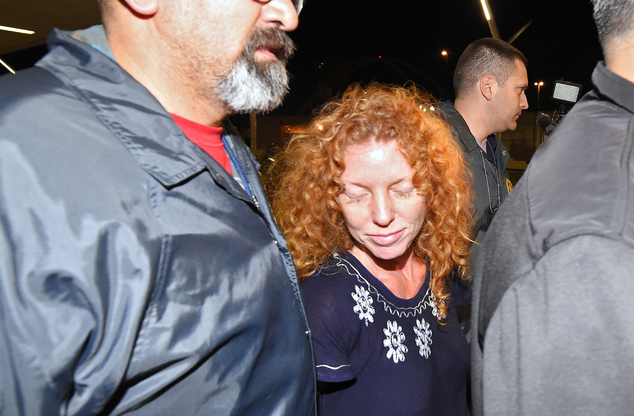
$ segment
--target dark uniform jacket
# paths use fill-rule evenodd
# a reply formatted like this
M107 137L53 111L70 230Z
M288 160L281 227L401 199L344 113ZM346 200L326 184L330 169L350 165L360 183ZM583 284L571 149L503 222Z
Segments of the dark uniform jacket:
M483 245L476 271L473 303L472 354L474 415L632 415L634 407L634 215L634 84L616 75L599 62L593 74L595 89L578 102L537 152L518 184L495 218Z
M476 260L480 245L483 241L493 217L512 189L512 185L506 167L511 155L495 135L491 135L487 140L493 151L493 158L489 157L485 151L480 147L460 113L456 110L450 101L440 102L440 108L454 128L454 136L457 143L464 153L465 161L471 172L473 185L473 207L474 231L473 236L476 243L471 245L470 270L472 270Z
M223 168L185 137L167 112L149 92L105 54L63 32L55 31L49 39L50 53L33 68L0 78L0 413L4 415L57 415L129 414L140 415L314 415L314 369L308 329L298 291L295 271L282 234L274 222L250 151L230 127L225 127L257 200L257 205Z

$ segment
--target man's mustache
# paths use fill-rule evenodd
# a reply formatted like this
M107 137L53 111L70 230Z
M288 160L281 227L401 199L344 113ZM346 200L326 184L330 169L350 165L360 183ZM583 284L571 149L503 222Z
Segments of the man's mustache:
M276 55L278 60L285 64L289 58L293 55L295 48L294 42L290 38L284 31L276 28L255 28L252 32L247 42L243 55L252 60L257 49L262 48L266 48Z

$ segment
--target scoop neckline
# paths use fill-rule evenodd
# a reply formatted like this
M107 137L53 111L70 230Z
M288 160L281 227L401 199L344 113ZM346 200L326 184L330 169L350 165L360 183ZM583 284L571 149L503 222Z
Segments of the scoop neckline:
M383 296L391 303L398 307L403 307L407 308L418 305L425 297L429 289L430 271L428 266L426 271L425 280L414 297L407 299L401 298L397 296L383 283L370 272L361 262L356 256L348 251L345 251L337 253L342 259L351 263L364 279L370 284Z

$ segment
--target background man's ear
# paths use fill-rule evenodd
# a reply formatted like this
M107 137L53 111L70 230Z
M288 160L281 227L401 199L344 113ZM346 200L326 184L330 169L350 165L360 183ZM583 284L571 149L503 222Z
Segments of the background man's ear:
M158 10L159 0L121 0L125 2L130 9L137 14L142 17L150 17L154 15Z
M481 94L487 101L491 101L496 92L498 87L497 82L494 77L488 75L484 75L480 80L479 86Z

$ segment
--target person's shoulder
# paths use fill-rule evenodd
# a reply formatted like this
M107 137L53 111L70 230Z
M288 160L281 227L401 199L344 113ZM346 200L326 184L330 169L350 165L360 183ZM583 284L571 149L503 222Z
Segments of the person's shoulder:
M320 309L326 305L341 305L343 300L351 299L351 293L355 293L355 285L359 284L357 277L358 273L353 264L347 260L345 254L333 254L320 268L317 272L300 283L300 289L303 297L308 305L319 305Z
M316 273L301 282L300 286L302 291L311 292L320 291L325 287L329 293L338 290L343 290L355 281L354 276L353 265L348 262L342 254L332 254L325 263L320 266Z
M36 66L19 72L10 78L4 77L0 78L0 136L3 142L14 142L25 152L37 158L47 158L64 157L70 148L89 148L98 144L96 140L86 140L86 136L98 132L103 136L109 134L106 128L97 118L90 106L70 88L48 70ZM45 148L46 152L41 151Z
M48 71L42 68L36 66L24 70L18 71L15 75L10 74L0 77L0 111L10 110L13 111L19 110L23 104L32 103L36 102L39 106L46 105L46 101L41 100L44 97L54 95L66 95L70 93L63 86L60 80Z
M634 201L632 194L629 190L631 179L630 168L634 114L594 94L590 93L580 101L560 123L553 133L540 148L531 161L529 168L520 182L526 182L527 208L530 215L533 232L540 244L548 247L573 236L610 229L615 232L626 219L629 208Z
M445 101L440 103L439 104L439 109L441 114L451 129L452 135L456 143L461 149L464 152L468 154L474 149L478 148L478 146L469 129L469 128L461 114L455 108L453 103L449 101Z
M634 242L630 239L614 235L595 233L587 233L561 241L551 247L538 258L532 268L516 276L499 297L499 302L489 302L488 306L500 313L499 303L514 304L514 308L529 300L534 303L542 301L550 305L550 314L567 314L566 307L573 305L614 303L616 299L621 298L621 305L627 300L631 303L630 295L634 289L632 274L634 267ZM615 293L614 288L618 288Z
M438 108L445 114L454 112L456 111L454 106L452 102L448 100L446 101L442 101L438 103Z
M550 258L555 258L560 264L569 263L581 267L582 264L599 266L600 265L610 264L612 269L621 267L621 266L629 263L632 267L627 266L630 272L624 274L631 275L631 271L634 267L634 243L633 236L631 232L627 235L610 234L608 229L603 232L589 233L575 236L575 237L562 241L551 247L541 260L546 262ZM589 278L588 274L580 270L579 274L581 278ZM600 276L594 276L593 280Z
M86 147L96 142L86 140L86 131L106 130L96 117L88 104L83 101L57 77L46 69L36 66L19 72L15 75L0 77L0 137L4 144L13 142L34 160L51 160L57 157L66 157L69 148Z
M88 105L56 76L48 70L37 66L35 66L18 72L14 75L0 77L0 131L6 131L2 139L9 140L16 137L12 137L13 130L18 129L24 137L34 137L27 132L39 133L49 131L70 138L71 133L67 134L63 132L71 132L77 127L77 123L68 120L83 122L93 117ZM25 140L23 136L18 140Z
M634 112L630 109L619 105L593 90L588 93L561 119L552 133L540 147L531 161L535 165L541 165L545 168L557 169L562 163L552 165L552 161L555 157L578 165L589 164L601 159L597 156L607 155L607 151L615 154L624 151L623 146L631 143L631 125L634 118Z
M315 338L321 339L328 338L334 334L345 339L355 338L362 321L359 320L354 310L356 304L355 297L358 293L360 285L357 279L347 267L351 267L341 257L334 255L321 267L319 271L300 283L300 290L308 321ZM353 327L357 329L351 332Z
M476 366L480 380L491 394L487 405L498 409L506 408L511 414L514 401L519 391L531 405L529 414L564 414L571 407L560 400L562 392L578 399L578 403L600 403L592 408L603 409L618 402L629 403L620 409L631 409L631 396L628 391L610 398L609 403L602 403L605 394L593 387L599 378L610 385L611 391L618 391L620 387L632 385L632 361L630 352L633 339L632 325L634 282L632 275L634 260L632 241L613 236L586 234L567 239L550 248L538 261L535 268L517 280L497 305L491 305L491 315L479 316L479 343L474 339L475 352L480 344L484 350L485 372ZM619 377L615 377L613 366L619 360ZM544 377L556 368L558 377ZM616 414L630 414L619 410ZM521 363L532 363L528 367ZM476 389L477 396L482 393Z
M454 130L462 125L462 117L456 109L451 101L443 101L438 104L438 112L441 116Z

